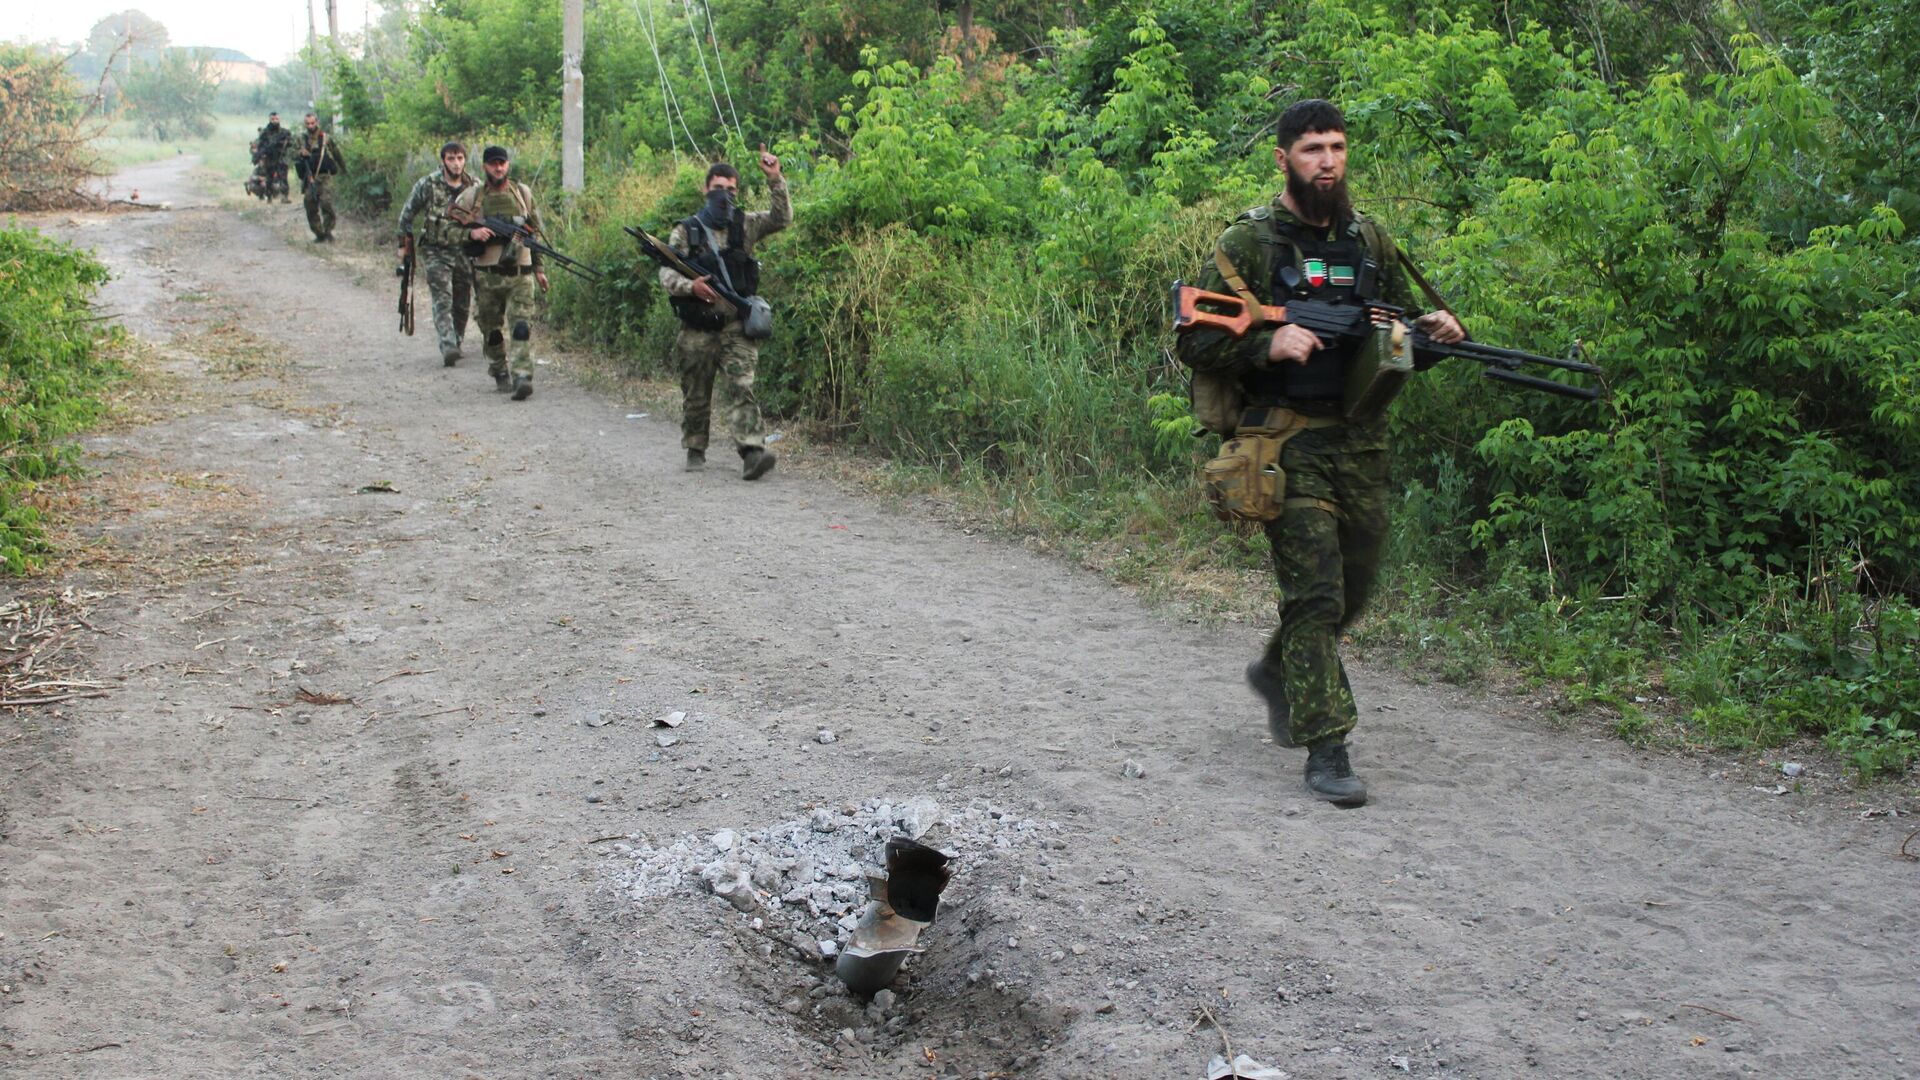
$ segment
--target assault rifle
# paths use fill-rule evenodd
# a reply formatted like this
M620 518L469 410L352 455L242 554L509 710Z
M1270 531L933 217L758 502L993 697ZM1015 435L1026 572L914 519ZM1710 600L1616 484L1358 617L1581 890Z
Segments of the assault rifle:
M1468 341L1445 343L1435 341L1415 325L1409 329L1415 370L1424 370L1445 359L1459 356L1485 365L1483 377L1536 390L1588 401L1600 396L1596 389L1575 386L1517 370L1523 365L1532 364L1575 372L1600 375L1601 368L1575 359L1560 359ZM1381 311L1398 320L1405 309L1375 301L1348 303L1292 299L1283 306L1261 305L1261 315L1266 324L1290 323L1301 326L1328 342L1361 340L1375 331L1372 312ZM1173 286L1176 331L1183 333L1204 327L1222 331L1238 339L1254 326L1254 316L1240 296L1203 291L1176 280Z
M697 280L705 278L709 287L737 312L745 312L749 306L747 299L742 297L712 273L696 268L668 244L642 229L626 225L623 230L638 242L643 252L660 265L672 269L690 279Z
M496 239L516 242L552 261L558 266L586 280L599 280L600 274L584 264L561 253L543 241L530 225L497 216L477 216L467 220L453 219L468 229L484 227L491 231ZM469 240L465 250L468 255L478 255L490 241L478 242Z
M415 320L414 285L416 261L415 242L409 234L404 240L404 249L400 266L395 271L400 281L398 307L399 329L410 337L414 334Z

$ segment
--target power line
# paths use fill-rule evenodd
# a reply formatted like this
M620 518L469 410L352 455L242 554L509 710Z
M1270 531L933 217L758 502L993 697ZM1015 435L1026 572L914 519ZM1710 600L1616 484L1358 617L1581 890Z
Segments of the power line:
M657 25L652 22L652 16L647 6L652 0L632 0L637 19L649 42L663 89L663 107L667 113L667 126L677 162L678 158L677 141L673 134L673 124L676 114L689 143L689 154L698 154L698 143L685 120L684 113L666 75L658 44Z
M711 9L711 0L703 0L702 5L708 27L709 39L714 45L715 63L720 75L722 87L727 99L728 110L733 119L736 134L740 137L743 151L746 145L725 71L722 52L719 46Z
M682 0L683 9L695 47L696 56L716 112L716 118L724 131L727 125L727 117L721 109L715 88L705 60L705 51L700 40L700 34L692 19L691 10L691 0ZM744 135L736 129L736 133L744 147Z

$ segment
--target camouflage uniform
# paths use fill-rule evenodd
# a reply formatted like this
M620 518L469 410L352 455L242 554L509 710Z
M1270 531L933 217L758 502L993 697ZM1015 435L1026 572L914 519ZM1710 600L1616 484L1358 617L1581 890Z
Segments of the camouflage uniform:
M531 381L533 375L531 353L531 321L534 310L534 274L542 270L542 256L525 246L496 238L487 242L484 251L474 259L475 326L483 336L483 350L489 362L489 371L497 381L510 374ZM450 214L460 221L493 215L530 225L536 234L545 233L530 187L509 177L505 185L497 191L485 180L470 185L454 201ZM505 329L510 323L511 347Z
M432 300L433 316L439 346L444 356L458 352L467 325L474 286L474 273L470 259L463 253L468 231L447 218L447 212L457 196L476 182L463 175L458 188L448 182L443 168L417 180L399 216L399 233L414 236L414 218L421 217L419 232L415 238L418 263L423 267Z
M285 202L290 200L287 178L286 156L293 139L291 131L284 126L274 127L263 125L257 135L254 145L255 174L262 178L263 189L269 199L276 194Z
M1292 745L1309 747L1342 742L1358 721L1353 695L1338 652L1339 634L1362 612L1376 579L1387 529L1388 455L1385 418L1300 431L1287 442L1282 454L1289 499L1319 499L1319 505L1295 505L1266 527L1278 583L1280 623L1261 662L1285 687ZM1342 221L1322 230L1301 223L1275 196L1271 204L1245 213L1218 239L1217 246L1264 302L1283 300L1273 276L1283 264L1305 269L1315 264L1326 288L1359 265L1356 253L1381 263L1377 300L1411 309L1413 297L1398 267L1391 238L1369 222L1379 241L1369 245L1358 222ZM1331 351L1315 355L1313 369L1287 362L1268 365L1272 327L1236 339L1208 327L1181 335L1178 355L1195 370L1237 377L1250 407L1277 405L1318 417L1340 415L1343 359ZM1231 293L1219 269L1210 262L1195 283L1206 291Z
M308 132L303 130L295 140L293 149L297 160L304 166L303 187L303 200L310 228L316 239L331 239L336 220L331 193L332 178L344 170L344 161L332 136L323 130Z
M745 338L738 312L721 330L705 331L682 325L673 346L674 362L680 371L683 394L683 448L703 451L708 447L712 398L718 376L730 434L736 449L744 455L751 448L764 448L761 412L753 391L759 342ZM771 209L744 214L744 248L748 254L760 240L789 226L792 216L788 187L783 177L770 182ZM671 296L693 297L693 281L673 269L661 266L658 279ZM667 243L682 254L688 254L688 235L684 224L675 225ZM706 229L715 247L724 249L729 241L730 227Z

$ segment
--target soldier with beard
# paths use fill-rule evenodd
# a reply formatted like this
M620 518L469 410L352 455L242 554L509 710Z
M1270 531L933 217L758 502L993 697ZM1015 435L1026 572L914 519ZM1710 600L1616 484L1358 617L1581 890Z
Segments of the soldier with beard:
M1355 619L1371 595L1387 530L1388 466L1385 413L1347 420L1342 399L1355 348L1331 347L1304 327L1282 323L1234 337L1219 329L1197 329L1179 338L1179 357L1197 372L1235 379L1245 402L1242 424L1269 424L1282 415L1289 430L1279 460L1285 475L1284 513L1265 524L1279 588L1280 623L1262 657L1247 668L1248 682L1267 705L1269 729L1278 745L1308 749L1304 782L1314 795L1344 808L1365 804L1367 789L1351 768L1345 738L1357 723L1356 705L1338 653L1339 633ZM1246 211L1219 237L1215 261L1198 277L1198 287L1279 306L1294 298L1333 301L1359 296L1408 309L1414 304L1392 240L1383 227L1352 209L1345 179L1348 148L1343 115L1326 100L1305 100L1288 107L1278 121L1275 157L1286 184L1269 204ZM1438 342L1460 341L1465 335L1451 312L1437 311L1419 317L1416 323Z
M304 130L296 139L294 145L298 173L302 181L305 207L314 242L331 242L336 218L332 199L332 181L334 176L344 171L344 160L332 136L322 129L315 113L307 112L304 118Z
M276 193L284 203L290 200L287 178L287 153L293 142L292 133L282 125L278 112L269 114L268 122L259 131L253 145L253 157L262 190L269 201Z

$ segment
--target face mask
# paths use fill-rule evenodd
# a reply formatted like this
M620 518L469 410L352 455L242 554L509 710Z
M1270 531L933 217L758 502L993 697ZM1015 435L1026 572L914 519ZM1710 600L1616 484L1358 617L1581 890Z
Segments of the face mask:
M730 224L735 204L734 193L726 188L714 188L708 193L706 203L700 215L704 223L712 227L724 227Z

